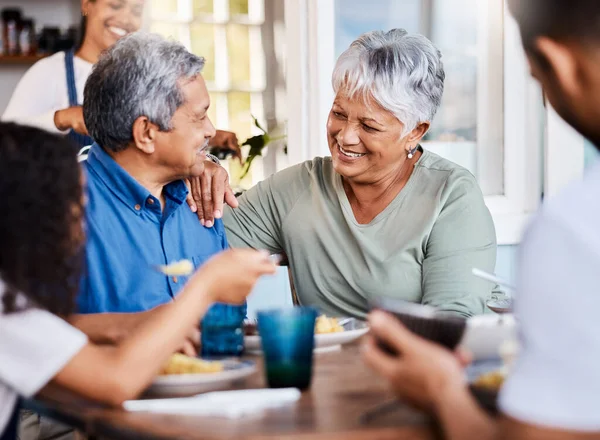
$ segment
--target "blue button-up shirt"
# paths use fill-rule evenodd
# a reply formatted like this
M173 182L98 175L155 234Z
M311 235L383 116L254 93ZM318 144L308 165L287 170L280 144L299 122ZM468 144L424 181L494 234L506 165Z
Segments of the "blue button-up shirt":
M154 197L119 165L98 145L94 143L83 166L86 172L88 192L87 215L87 245L86 250L87 272L82 282L78 303L79 313L122 312L135 312L147 310L173 299L186 281L185 277L168 277L152 269L152 265L168 264L183 259L190 259L197 268L214 254L228 247L223 225L220 220L216 220L214 228L206 228L201 225L196 214L191 211L186 202L187 188L183 181L172 182L164 188L166 202L163 211L158 199Z

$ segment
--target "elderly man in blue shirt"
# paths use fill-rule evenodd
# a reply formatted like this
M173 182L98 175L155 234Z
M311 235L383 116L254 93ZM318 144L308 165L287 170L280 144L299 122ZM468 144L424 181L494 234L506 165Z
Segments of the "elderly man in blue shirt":
M87 274L81 285L81 292L78 303L80 313L71 321L95 340L116 340L152 312L142 313L174 299L185 282L185 277L167 276L152 269L153 265L165 265L184 259L191 260L197 268L214 254L228 247L221 219L216 219L212 227L203 227L185 203L188 192L184 179L204 173L208 141L216 132L207 114L210 100L201 72L205 59L190 53L180 44L152 34L134 33L122 39L100 58L86 84L84 95L84 118L89 131L97 143L92 146L84 166L88 189L87 220ZM245 317L245 307L216 304L204 318L236 328ZM217 341L210 351L230 353L239 349L243 336L238 331Z

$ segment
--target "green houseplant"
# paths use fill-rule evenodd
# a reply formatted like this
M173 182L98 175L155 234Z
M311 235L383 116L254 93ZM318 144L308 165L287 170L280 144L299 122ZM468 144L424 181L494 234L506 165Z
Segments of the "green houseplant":
M246 145L250 147L248 154L243 164L240 180L244 178L248 173L255 158L262 155L264 148L274 141L284 139L288 136L284 135L272 136L261 126L256 117L252 116L255 126L263 133L249 138L242 144L242 147Z

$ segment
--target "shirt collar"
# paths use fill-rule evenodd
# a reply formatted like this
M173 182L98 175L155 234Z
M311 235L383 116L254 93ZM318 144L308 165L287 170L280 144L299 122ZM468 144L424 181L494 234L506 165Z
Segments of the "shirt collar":
M158 206L158 200L144 187L138 182L125 170L101 147L95 142L91 148L87 160L88 166L94 171L111 191L126 205L132 210L139 213L149 205L155 208ZM179 205L185 202L188 192L187 185L181 180L175 180L164 187L165 195L171 199Z

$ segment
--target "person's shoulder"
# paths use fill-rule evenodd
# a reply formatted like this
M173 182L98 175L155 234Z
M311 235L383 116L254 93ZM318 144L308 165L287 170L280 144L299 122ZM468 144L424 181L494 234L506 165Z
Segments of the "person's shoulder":
M442 179L448 179L449 181L464 180L476 184L476 178L468 169L437 154L424 149L422 158L417 162L416 167L421 168L421 171L425 170L430 175L437 175Z
M594 242L600 250L600 230L596 225L600 216L600 205L598 201L600 197L600 164L596 164L587 172L583 179L573 182L565 187L562 191L546 200L528 227L526 237L531 236L533 231L545 228L552 228L570 236L574 239L585 241L590 245Z
M430 185L436 185L441 187L445 193L468 193L483 197L478 183L476 178L469 170L464 167L425 149L422 157L416 165L419 169L420 175L424 177Z
M316 157L316 158L288 167L275 173L271 178L271 186L278 191L283 191L290 190L295 192L299 189L305 189L309 187L311 182L316 179L321 180L326 176L332 173L333 169L330 158Z

